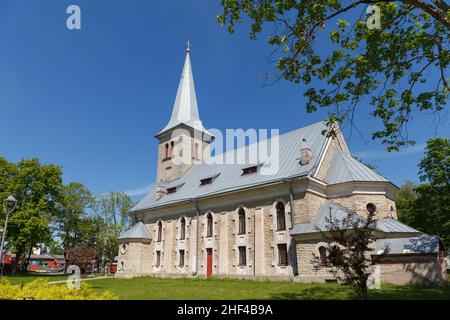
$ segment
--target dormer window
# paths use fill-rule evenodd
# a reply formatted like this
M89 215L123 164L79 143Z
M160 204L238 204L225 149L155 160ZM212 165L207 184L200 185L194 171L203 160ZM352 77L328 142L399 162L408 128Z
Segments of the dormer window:
M201 186L205 185L212 184L213 178L211 177L203 179L200 180L200 184Z
M168 188L167 190L167 194L171 194L176 192L177 191L177 187L171 187L173 188Z
M243 171L242 175L245 175L255 173L257 172L257 166L251 166L253 167L248 167L243 169Z
M219 173L217 173L213 175L202 179L200 181L200 186L212 184L215 179L221 174Z

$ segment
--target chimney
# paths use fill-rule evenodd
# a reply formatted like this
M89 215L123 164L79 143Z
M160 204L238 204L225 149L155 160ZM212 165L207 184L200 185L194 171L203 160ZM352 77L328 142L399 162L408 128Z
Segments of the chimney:
M157 186L156 191L156 199L158 200L162 198L167 192L167 189L166 188L161 186Z
M306 141L304 138L301 145L299 161L300 165L308 165L311 159L311 149L307 146Z

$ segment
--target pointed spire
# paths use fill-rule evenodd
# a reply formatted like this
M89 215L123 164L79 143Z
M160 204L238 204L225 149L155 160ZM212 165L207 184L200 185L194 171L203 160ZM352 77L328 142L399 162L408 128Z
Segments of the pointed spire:
M186 56L184 65L175 100L171 117L169 122L159 134L160 134L182 123L208 134L210 134L202 125L199 115L194 82L191 65L190 56L190 41L187 42Z

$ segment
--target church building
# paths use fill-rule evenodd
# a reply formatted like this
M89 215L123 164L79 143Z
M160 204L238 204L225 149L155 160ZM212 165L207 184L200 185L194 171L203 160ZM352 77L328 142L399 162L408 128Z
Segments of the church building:
M327 243L317 226L323 226L328 216L343 217L349 213L366 217L368 212L375 212L377 220L378 240L374 241L373 261L381 275L382 281L394 283L430 283L438 285L445 283L446 274L441 260L443 246L439 238L427 235L398 221L394 196L398 188L388 180L353 157L341 132L335 137L327 137L321 133L326 127L324 122L315 123L278 136L279 169L271 174L262 174L265 163L250 163L223 164L211 163L210 147L214 137L202 124L198 109L190 58L190 51L188 47L184 65L170 120L155 137L159 141L155 187L129 213L134 221L133 226L119 238L120 244L116 277L130 277L146 275L166 277L172 276L185 277L201 276L232 277L258 279L286 279L300 281L336 281L327 263ZM383 251L387 244L396 250L388 252ZM176 161L187 154L190 161ZM242 148L248 154L251 144Z

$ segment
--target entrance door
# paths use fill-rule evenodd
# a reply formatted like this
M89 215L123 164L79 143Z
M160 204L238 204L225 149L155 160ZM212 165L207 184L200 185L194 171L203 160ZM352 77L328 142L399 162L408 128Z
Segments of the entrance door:
M212 249L210 248L209 248L205 250L207 250L207 264L206 273L207 277L208 277L212 275Z

